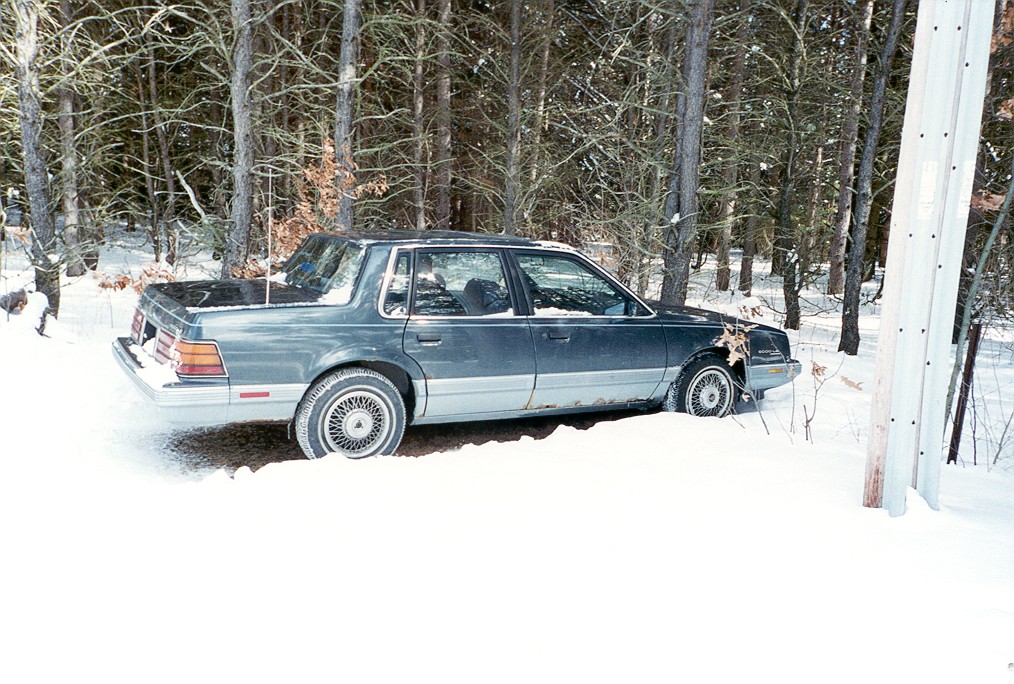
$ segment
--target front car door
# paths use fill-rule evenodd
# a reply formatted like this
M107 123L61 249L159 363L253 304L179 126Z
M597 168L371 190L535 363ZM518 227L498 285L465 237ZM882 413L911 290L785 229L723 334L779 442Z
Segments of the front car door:
M526 317L518 314L517 303L507 284L505 254L497 248L420 248L402 251L399 258L407 271L409 254L413 256L408 319L404 335L404 351L421 366L425 376L426 402L421 422L429 418L452 419L456 417L472 419L524 409L529 404L535 381L535 354L531 331Z
M631 294L580 255L538 250L517 250L514 258L526 292L531 313L529 320L536 349L537 371L536 385L529 408L535 409L632 403L654 398L665 373L667 352L664 333L658 318Z

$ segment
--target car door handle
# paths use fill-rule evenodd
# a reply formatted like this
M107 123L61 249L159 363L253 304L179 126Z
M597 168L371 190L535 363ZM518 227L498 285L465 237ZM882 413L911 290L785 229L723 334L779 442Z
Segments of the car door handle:
M563 342L568 342L570 339L570 333L564 332L551 331L547 333L548 339L552 341Z
M442 339L441 335L433 333L419 333L416 335L417 341L423 344L436 345L441 343Z

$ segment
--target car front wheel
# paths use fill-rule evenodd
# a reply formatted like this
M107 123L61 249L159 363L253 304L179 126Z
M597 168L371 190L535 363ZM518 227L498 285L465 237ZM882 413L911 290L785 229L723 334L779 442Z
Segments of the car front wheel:
M340 453L350 458L356 458L393 453L401 442L405 426L405 406L401 395L391 381L379 373L364 368L348 368L330 374L315 384L301 402L296 413L295 424L297 440L308 458L319 458L331 453Z
M737 390L737 383L732 370L724 359L714 354L706 354L690 362L669 388L664 403L665 410L683 412L696 416L724 417L734 410Z

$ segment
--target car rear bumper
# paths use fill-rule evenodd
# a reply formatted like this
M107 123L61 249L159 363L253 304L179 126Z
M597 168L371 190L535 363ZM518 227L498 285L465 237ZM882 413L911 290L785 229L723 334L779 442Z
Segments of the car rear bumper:
M130 338L122 337L116 339L113 344L114 356L137 390L151 401L165 418L175 423L198 425L215 425L227 423L230 393L228 380L224 378L195 384L181 382L166 366L160 364Z
M801 363L793 358L787 361L774 363L751 365L746 368L746 383L747 389L755 392L762 391L789 383L801 373Z
M215 426L230 423L255 422L287 422L292 420L299 402L308 387L304 384L284 384L246 385L234 384L227 378L182 380L164 365L155 360L129 337L116 338L113 344L114 357L138 391L152 402L164 418L173 423L194 426Z

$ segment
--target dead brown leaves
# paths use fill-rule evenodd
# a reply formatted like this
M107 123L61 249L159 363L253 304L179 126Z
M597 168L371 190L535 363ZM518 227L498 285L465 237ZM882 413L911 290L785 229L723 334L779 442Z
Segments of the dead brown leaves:
M31 232L29 228L13 228L7 227L6 231L8 235L26 245L30 244L31 238Z
M998 117L1009 120L1014 120L1014 97L1004 101L999 107L996 113Z
M979 195L973 195L971 198L971 207L979 211L999 211L1004 201L1004 195L989 193L984 193Z
M103 289L107 289L115 291L121 291L134 284L134 279L127 275L123 274L107 275L109 274L95 274L99 279L98 286Z
M735 326L726 322L723 333L716 341L715 344L720 347L725 347L729 349L728 364L732 366L749 355L749 345L747 333L757 327L756 325L740 326Z
M753 320L753 319L761 316L762 310L760 305L753 305L741 304L739 308L739 313L740 317L749 320Z
M843 384L855 390L862 391L863 382L856 382L844 376L842 376L841 380Z
M175 275L160 264L152 263L143 267L140 277L134 278L126 274L108 274L96 273L95 277L99 279L98 284L99 288L117 291L122 291L129 287L139 294L150 284L172 282L176 280Z
M296 189L298 199L291 215L271 223L272 243L272 269L279 267L299 246L309 234L334 230L334 226L322 219L333 219L337 214L341 197L347 195L359 198L371 195L379 197L387 193L389 189L386 177L382 175L375 179L357 185L355 164L351 170L339 166L336 160L333 140L325 139L322 145L322 155L319 163L305 167L302 171L302 178ZM242 278L259 277L267 273L267 265L251 260L245 264L233 269L233 276Z
M1014 43L1014 4L1008 1L1005 6L997 32L992 36L991 47L991 54L1003 47L1007 47Z

